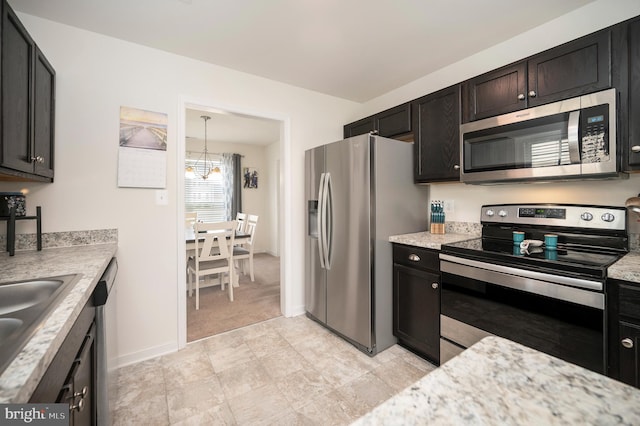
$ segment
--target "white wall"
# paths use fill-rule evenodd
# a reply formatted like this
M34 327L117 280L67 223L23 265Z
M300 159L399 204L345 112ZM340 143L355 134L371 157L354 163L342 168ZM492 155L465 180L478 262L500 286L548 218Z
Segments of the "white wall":
M183 173L182 167L175 169L179 156L176 150L178 119L183 113L183 99L202 99L239 109L286 117L289 126L284 132L291 146L282 161L290 163L290 211L286 211L290 256L284 270L291 278L289 296L295 311L302 312L304 304L303 278L304 226L303 179L304 149L342 138L342 125L359 105L354 103L99 35L20 13L19 17L57 71L56 116L56 175L54 184L1 184L2 190L30 189L28 206L43 205L43 232L113 228L119 229L119 260L118 325L120 362L128 363L178 348L177 263L177 173ZM169 206L155 205L155 190L117 187L117 156L120 105L168 113L167 189L169 193Z
M463 81L467 79L609 26L640 14L640 0L599 0L573 12L497 45L368 102L349 121L367 116L391 107ZM431 184L430 199L454 200L455 211L447 215L447 221L479 222L480 205L494 203L542 202L563 202L583 204L624 205L626 198L640 193L640 174L633 174L628 180L616 181L591 181L564 183L499 185L495 186L477 186L458 183Z

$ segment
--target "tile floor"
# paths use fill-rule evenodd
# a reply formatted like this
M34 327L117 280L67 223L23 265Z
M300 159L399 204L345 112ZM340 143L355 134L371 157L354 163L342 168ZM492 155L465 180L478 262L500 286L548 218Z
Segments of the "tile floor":
M120 370L114 425L346 425L433 370L435 366L396 345L370 358L303 315L293 318L280 317L191 343L182 351L125 367Z

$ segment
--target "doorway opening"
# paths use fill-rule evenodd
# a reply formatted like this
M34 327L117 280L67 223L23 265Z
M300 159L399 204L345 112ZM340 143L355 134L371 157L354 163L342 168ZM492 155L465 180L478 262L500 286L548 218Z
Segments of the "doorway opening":
M185 101L182 105L183 119L179 129L177 158L179 251L178 255L179 307L179 348L183 347L189 342L215 334L285 314L287 310L286 250L284 240L287 225L281 220L287 200L279 196L287 191L286 170L280 169L286 162L285 147L288 143L288 118L236 110ZM217 278L201 282L200 297L200 309L195 310L194 297L188 297L186 283L186 257L184 231L185 213L194 209L185 200L190 182L183 171L188 159L197 160L204 149L205 134L202 115L209 116L206 139L208 152L215 157L225 154L239 154L243 177L248 171L252 177L248 185L241 185L240 194L234 194L242 200L240 208L243 213L258 216L259 220L254 239L254 281L248 273L239 275L239 287L234 289L234 302L229 301L226 291L222 291ZM214 216L209 212L204 212L203 217Z

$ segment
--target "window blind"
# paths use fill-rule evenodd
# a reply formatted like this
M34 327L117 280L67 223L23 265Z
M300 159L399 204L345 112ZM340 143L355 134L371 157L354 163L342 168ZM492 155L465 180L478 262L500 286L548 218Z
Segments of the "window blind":
M196 212L198 215L198 220L205 222L221 222L226 220L226 214L225 195L226 189L224 184L223 173L211 173L207 180L200 178L204 173L204 163L196 164L196 160L187 159L184 165L193 167L195 172L196 177L189 179L185 179L185 212ZM223 168L222 159L213 157L213 167Z
M570 164L570 157L568 140L540 142L531 145L531 167L545 167Z

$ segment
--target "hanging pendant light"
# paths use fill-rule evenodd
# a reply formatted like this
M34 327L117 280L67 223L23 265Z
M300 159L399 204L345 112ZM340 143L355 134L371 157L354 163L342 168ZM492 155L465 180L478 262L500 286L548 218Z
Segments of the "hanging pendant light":
M204 140L205 142L204 149L194 166L187 166L185 169L185 178L193 178L197 176L206 181L212 173L219 173L220 171L219 167L214 166L211 156L208 151L207 138L207 121L212 117L204 115L200 117L204 120L205 130L205 136Z
M195 173L194 168L190 165L185 168L185 178L189 179L193 179L195 177Z

